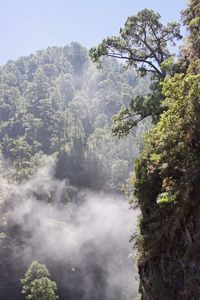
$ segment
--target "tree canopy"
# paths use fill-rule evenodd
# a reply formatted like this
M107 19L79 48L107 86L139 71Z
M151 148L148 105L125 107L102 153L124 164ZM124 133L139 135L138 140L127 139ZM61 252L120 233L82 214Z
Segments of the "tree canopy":
M55 300L58 298L55 293L56 289L57 289L56 284L55 282L49 279L50 274L46 266L36 261L34 261L30 266L25 275L24 279L21 280L21 281L23 285L22 294L24 294L26 299L39 300Z
M103 63L101 70L96 69L89 58L88 51L78 43L73 43L62 48L50 47L46 49L28 57L22 57L15 61L10 61L1 68L0 119L0 149L3 156L14 168L13 178L21 181L32 174L36 161L44 155L55 155L58 159L56 174L60 179L68 178L71 184L97 188L104 185L109 189L118 189L118 182L112 175L112 164L116 165L116 160L125 160L128 165L126 177L132 168L132 154L130 150L123 156L123 148L130 143L128 140L120 142L110 136L111 118L119 110L122 105L126 106L136 90L142 90L146 89L140 80L136 77L136 73L132 70L121 71L122 67L116 60L109 58ZM108 140L112 145L108 151L104 142L99 149L95 141L98 136L98 131L101 127L103 134L103 139ZM134 131L130 142L134 143L135 135ZM135 143L133 149L137 148Z
M140 76L145 76L149 74L151 80L149 93L145 95L136 95L136 97L132 99L129 108L122 107L119 113L115 116L113 130L114 135L122 136L128 134L133 126L148 116L152 116L153 121L157 121L163 109L160 105L162 98L159 85L159 82L165 78L166 74L166 69L162 67L164 61L168 60L172 55L169 50L169 44L175 46L177 40L181 39L182 37L180 33L180 25L174 22L163 25L160 21L160 15L151 10L145 9L137 13L137 15L129 16L123 28L120 29L120 35L104 39L101 44L90 50L90 56L94 62L100 62L102 57L109 56L124 60L127 67L132 66L135 68Z

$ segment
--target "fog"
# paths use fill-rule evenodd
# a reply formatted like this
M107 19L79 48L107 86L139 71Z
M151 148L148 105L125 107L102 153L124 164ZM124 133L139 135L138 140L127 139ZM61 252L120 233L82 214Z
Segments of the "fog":
M12 241L13 257L20 258L27 269L33 260L45 263L50 271L52 279L57 281L58 289L68 291L59 293L60 299L103 299L108 300L133 299L137 289L135 282L136 273L132 246L129 240L135 228L136 218L136 212L130 209L127 199L120 195L86 190L78 190L66 181L59 181L54 178L55 159L48 159L30 179L18 184L9 181L4 175L1 179L0 188L1 197L4 204L0 206L8 214L8 222L23 232L24 240L19 242L17 237Z

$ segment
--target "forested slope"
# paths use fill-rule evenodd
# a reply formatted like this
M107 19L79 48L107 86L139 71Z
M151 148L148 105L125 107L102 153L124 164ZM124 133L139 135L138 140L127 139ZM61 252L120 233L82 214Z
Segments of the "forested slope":
M58 288L56 292L61 299L113 299L117 294L119 300L133 294L132 275L127 259L129 252L130 225L132 221L129 214L127 204L117 195L105 195L102 191L119 192L122 184L128 177L133 168L133 161L137 154L140 146L139 137L146 125L135 128L129 138L120 141L111 135L112 116L117 113L121 105L127 106L133 94L139 92L144 93L148 92L148 80L139 81L134 71L125 70L123 65L111 59L106 59L100 71L90 61L87 50L77 43L73 43L62 48L50 47L27 57L22 57L15 61L10 61L1 68L0 111L0 148L1 152L0 175L0 299L9 300L24 299L25 295L21 295L22 287L20 280L24 278L24 294L32 294L37 300L41 291L48 300L55 299L55 284L49 281L48 269L44 266L34 262L25 278L24 274L34 259L46 264ZM111 256L115 248L119 250L117 256ZM101 194L92 194L94 190ZM122 237L117 240L117 233Z
M58 178L68 178L72 184L87 187L99 188L103 186L116 189L121 179L125 179L132 168L133 157L137 152L136 134L132 134L128 139L121 141L111 138L110 129L112 123L111 118L120 108L122 104L127 106L133 94L139 91L143 93L147 92L147 86L142 85L142 80L140 84L133 71L123 71L123 66L112 60L106 60L102 70L97 70L95 66L90 63L86 49L75 42L63 48L51 47L28 57L23 57L15 61L10 61L1 68L0 123L0 139L1 151L4 158L9 160L13 167L17 169L16 179L21 180L30 173L36 160L43 154L50 155L54 154L59 157L57 174ZM70 165L65 169L64 164ZM90 179L95 176L95 180ZM86 173L88 180L86 181Z

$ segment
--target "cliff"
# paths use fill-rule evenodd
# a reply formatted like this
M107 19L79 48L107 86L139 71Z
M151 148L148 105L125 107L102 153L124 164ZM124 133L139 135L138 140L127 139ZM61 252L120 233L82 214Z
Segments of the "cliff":
M199 15L200 5L197 0L192 0L184 14L184 21L190 32L178 69L171 78L166 78L162 86L162 92L165 99L163 103L167 109L162 115L156 126L147 136L145 150L137 161L135 169L135 194L138 200L138 204L141 210L140 233L136 242L139 254L138 265L140 280L140 291L142 300L171 300L175 299L186 300L195 300L200 299L200 186L199 182L200 174L200 71L199 57L200 41L199 31L200 19ZM184 64L184 69L179 66Z

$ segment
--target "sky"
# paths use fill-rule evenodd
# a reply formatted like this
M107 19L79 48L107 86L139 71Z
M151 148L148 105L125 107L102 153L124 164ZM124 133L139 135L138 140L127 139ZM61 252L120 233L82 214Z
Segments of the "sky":
M49 46L63 46L72 42L76 41L88 48L97 45L104 38L108 36L117 35L121 26L122 28L128 16L136 14L140 10L146 8L152 9L160 13L163 22L176 21L180 20L180 11L186 7L186 0L88 0L0 0L1 17L0 18L0 34L1 38L0 57L0 64L5 64L9 59L14 60L21 56L28 55Z

